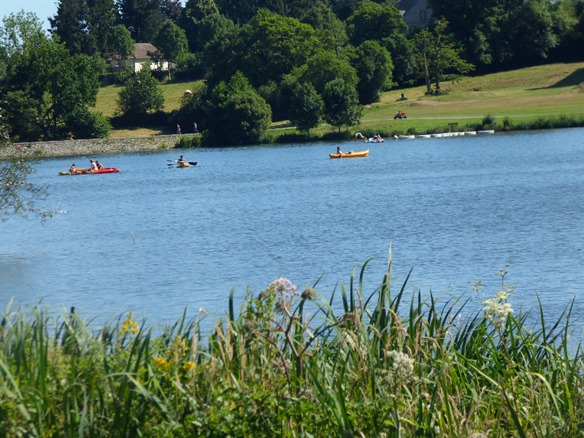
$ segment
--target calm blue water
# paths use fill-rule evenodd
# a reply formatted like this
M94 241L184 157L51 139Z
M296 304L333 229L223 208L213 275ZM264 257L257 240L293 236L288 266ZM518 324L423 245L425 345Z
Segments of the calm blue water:
M365 276L366 296L379 285L386 267L389 246L393 247L393 286L400 287L410 269L414 269L407 290L468 297L475 305L495 294L502 280L495 273L508 264L507 284L518 286L512 300L514 309L534 307L538 293L551 320L573 299L575 316L582 324L584 308L584 128L553 131L456 138L402 140L369 145L369 158L330 161L328 154L336 149L335 143L184 151L186 159L200 162L194 169L169 169L166 161L178 158L177 150L143 154L119 154L98 157L104 165L121 168L120 174L61 177L56 175L74 161L81 167L92 157L41 160L36 167L35 182L51 184L47 206L62 212L43 224L35 219L14 218L0 224L0 308L4 309L12 297L15 305L31 305L38 301L63 310L75 305L79 312L99 322L132 310L138 318L147 317L150 323L175 322L186 306L192 316L202 307L209 315L209 324L225 313L231 288L240 300L249 286L256 294L281 275L288 278L301 289L322 278L316 289L327 297L340 283L348 286L351 270L373 257ZM478 279L486 285L482 297L476 297L469 284ZM343 143L342 149L362 149L363 143Z

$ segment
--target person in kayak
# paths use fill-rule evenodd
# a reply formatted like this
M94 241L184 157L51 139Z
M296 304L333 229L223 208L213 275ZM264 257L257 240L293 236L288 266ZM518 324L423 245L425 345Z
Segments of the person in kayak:
M337 145L337 150L336 154L340 155L344 154L340 149L339 145L338 147ZM350 151L345 154L352 154L352 151Z
M70 168L69 171L70 174L77 174L78 172L77 167L76 169L76 165L77 164L73 163Z
M95 162L97 169L103 169L104 166L97 160Z
M184 164L185 162L184 157L183 159L183 155L180 155L180 156L177 161L178 164Z
M92 172L98 170L98 168L95 162L91 158L90 162L91 168L90 166L90 171Z

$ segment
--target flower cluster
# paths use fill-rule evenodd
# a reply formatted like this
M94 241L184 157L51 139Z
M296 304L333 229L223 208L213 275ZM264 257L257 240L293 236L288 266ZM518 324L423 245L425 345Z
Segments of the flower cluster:
M136 334L139 332L139 327L137 323L133 320L133 313L129 311L128 316L124 322L123 323L122 328L120 332L120 334L124 335L129 333Z
M186 360L188 353L188 347L185 341L181 337L180 335L176 335L169 349L165 350L162 355L158 356L154 359L154 363L161 371L169 371L174 366L179 367L181 371L187 372L195 368L195 363L191 360Z
M512 306L508 301L511 295L511 290L504 287L502 290L498 291L495 297L484 301L483 304L483 309L486 317L489 321L493 322L496 328L500 329L504 324L508 315L513 312Z
M275 294L277 299L276 303L276 307L280 310L289 312L291 308L294 301L294 298L299 296L300 294L297 289L297 288L290 280L286 278L280 277L272 282L269 286L267 290Z
M398 351L393 350L388 353L387 357L391 360L390 374L391 380L395 383L406 383L411 380L414 372L414 363L413 359L406 354Z

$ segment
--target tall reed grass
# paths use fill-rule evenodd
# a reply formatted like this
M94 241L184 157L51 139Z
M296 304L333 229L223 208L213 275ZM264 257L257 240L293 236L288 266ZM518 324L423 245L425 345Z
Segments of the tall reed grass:
M534 314L512 312L509 290L504 286L477 312L465 312L466 303L455 300L443 303L431 294L424 299L420 292L406 293L407 280L397 288L391 283L391 256L380 286L367 294L362 288L367 262L351 275L349 286L333 290L328 299L317 290L318 283L300 292L289 280L280 278L256 295L249 291L240 308L236 310L232 291L225 320L218 320L211 334L201 333L201 316L188 321L185 312L176 323L154 334L153 328L137 322L130 313L95 330L74 311L55 317L39 305L28 312L6 310L0 328L0 436L157 436L412 437L491 437L495 436L546 437L582 436L584 425L584 363L580 344L569 348L572 305L555 321L547 322L541 302Z

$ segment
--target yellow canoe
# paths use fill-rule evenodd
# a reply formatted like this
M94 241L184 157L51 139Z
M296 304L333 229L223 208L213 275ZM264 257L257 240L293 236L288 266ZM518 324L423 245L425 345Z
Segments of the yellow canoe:
M330 159L345 158L350 158L367 157L369 152L369 150L363 150L361 151L349 152L338 154L329 154Z

